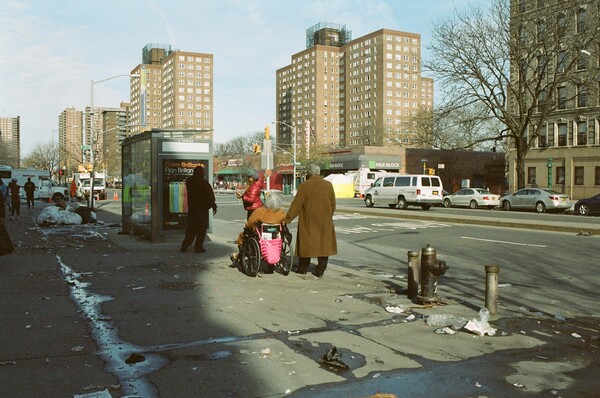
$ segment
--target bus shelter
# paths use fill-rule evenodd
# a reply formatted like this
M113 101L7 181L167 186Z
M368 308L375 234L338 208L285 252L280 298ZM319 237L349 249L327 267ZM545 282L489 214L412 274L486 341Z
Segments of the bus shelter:
M187 193L184 180L191 175L195 166L205 167L205 178L212 184L213 169L212 164L212 145L211 130L194 130L154 129L128 138L122 142L122 174L123 178L122 195L122 218L123 232L142 236L152 242L165 242L165 235L184 230L187 224ZM210 216L209 232L212 225L212 215Z

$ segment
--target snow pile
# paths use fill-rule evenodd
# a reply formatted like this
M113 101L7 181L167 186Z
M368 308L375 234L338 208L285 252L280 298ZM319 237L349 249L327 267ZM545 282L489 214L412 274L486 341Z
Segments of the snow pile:
M69 206L65 211L56 206L48 206L37 216L36 222L39 226L58 224L73 225L82 223L82 217L78 214L72 211Z

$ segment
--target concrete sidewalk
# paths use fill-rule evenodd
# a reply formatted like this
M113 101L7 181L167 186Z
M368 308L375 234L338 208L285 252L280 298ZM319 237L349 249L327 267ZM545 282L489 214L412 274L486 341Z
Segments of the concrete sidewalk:
M171 235L165 243L155 244L120 232L120 217L99 204L98 217L105 224L98 226L36 227L32 220L39 208L19 221L7 225L17 247L16 253L0 258L1 323L0 397L65 397L103 392L104 396L177 397L366 397L382 392L400 397L534 397L540 396L596 397L600 382L594 375L600 364L598 318L558 320L551 316L500 305L498 315L490 319L497 335L481 337L461 329L453 335L434 332L442 327L427 325L426 317L445 314L468 319L477 317L483 297L459 297L440 286L443 304L428 307L410 302L404 293L406 279L367 273L331 265L322 280L309 275L262 275L251 279L230 266L229 255L235 247L233 238L211 234L206 254L178 253L181 235ZM341 369L318 362L334 346L349 369Z

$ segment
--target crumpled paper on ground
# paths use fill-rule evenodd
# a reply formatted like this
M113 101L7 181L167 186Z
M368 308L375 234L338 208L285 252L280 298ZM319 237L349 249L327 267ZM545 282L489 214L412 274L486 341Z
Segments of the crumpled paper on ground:
M480 319L474 318L468 321L463 328L471 332L480 336L488 335L490 336L494 336L496 332L496 329L491 327L488 321L489 317L489 311L485 308L480 309Z

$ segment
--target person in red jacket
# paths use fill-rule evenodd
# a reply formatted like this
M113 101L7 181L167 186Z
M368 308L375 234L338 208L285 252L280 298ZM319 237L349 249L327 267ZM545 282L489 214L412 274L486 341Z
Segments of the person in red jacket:
M262 182L260 180L257 172L252 170L253 171L248 172L247 175L248 186L244 192L237 192L236 195L238 199L242 199L244 207L247 212L247 219L249 219L255 209L263 206L261 199Z

